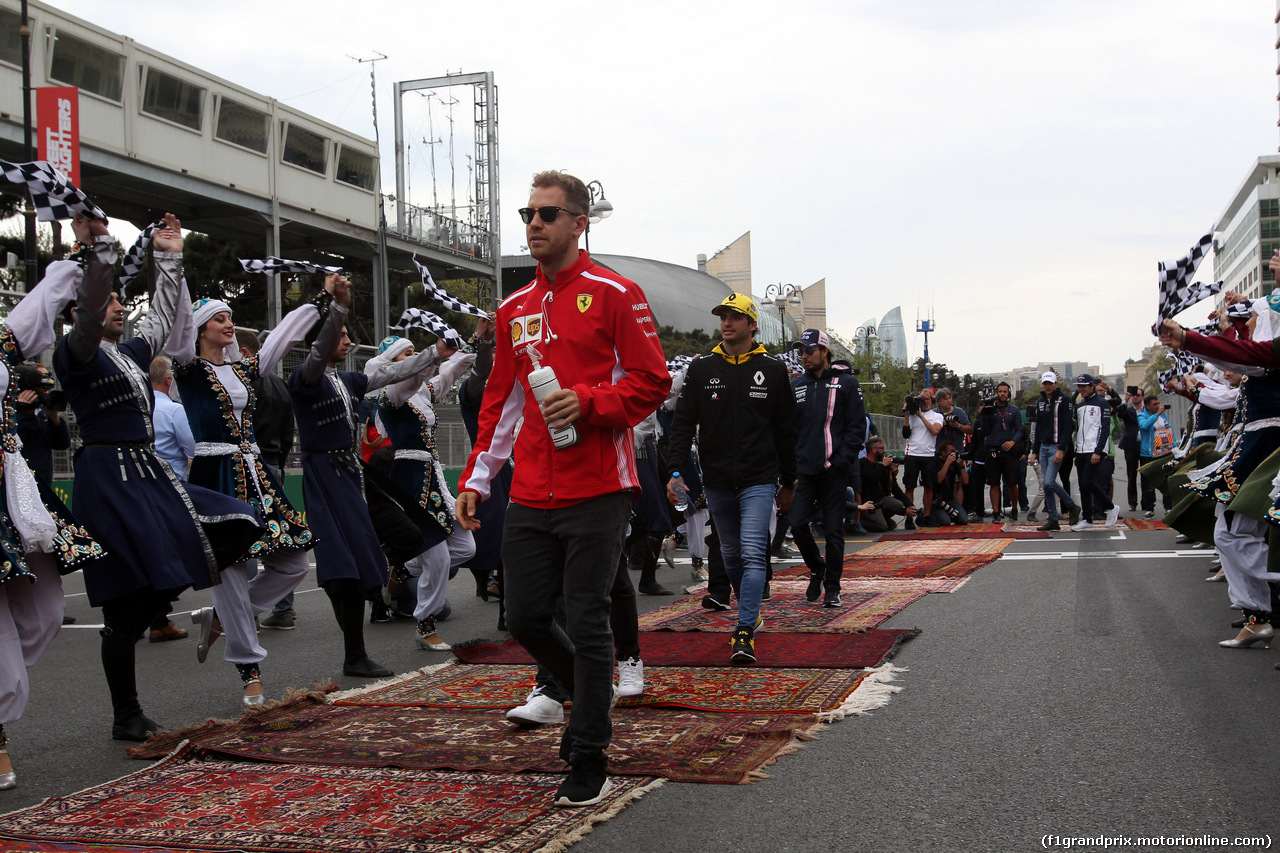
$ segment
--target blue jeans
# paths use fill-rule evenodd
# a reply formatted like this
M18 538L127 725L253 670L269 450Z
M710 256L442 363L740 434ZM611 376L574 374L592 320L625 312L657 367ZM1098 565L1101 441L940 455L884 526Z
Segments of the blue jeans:
M930 517L939 527L954 525L968 525L968 513L963 507L953 499L944 498L935 496ZM954 517L948 509L954 512Z
M1069 493L1058 483L1058 475L1060 464L1053 461L1059 446L1051 444L1042 444L1039 453L1039 459L1045 496L1045 506L1048 517L1052 520L1060 520L1060 515L1057 505L1057 498L1061 498L1063 509L1071 509L1074 505Z
M738 596L738 626L754 630L759 612L761 598L766 580L766 563L769 544L769 527L775 504L775 484L765 484L740 489L706 488L709 509L719 536L723 562L731 583Z

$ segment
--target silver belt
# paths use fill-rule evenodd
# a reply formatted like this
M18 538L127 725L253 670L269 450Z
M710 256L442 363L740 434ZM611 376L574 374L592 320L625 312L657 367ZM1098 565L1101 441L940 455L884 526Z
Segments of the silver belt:
M250 455L257 455L261 453L259 445L255 442L243 442L239 445L235 444L218 442L196 442L194 455L198 457L209 456L223 456L239 454Z
M1243 431L1247 433L1267 428L1280 427L1280 417L1273 417L1255 421L1251 421L1244 425Z
M434 457L429 451L417 449L402 449L394 451L394 459L408 459L417 461L428 462L432 461Z

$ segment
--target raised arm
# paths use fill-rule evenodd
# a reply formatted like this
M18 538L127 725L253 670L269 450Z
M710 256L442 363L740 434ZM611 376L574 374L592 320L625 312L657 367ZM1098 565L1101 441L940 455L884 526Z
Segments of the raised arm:
M422 351L397 362L381 363L368 373L369 380L368 389L370 391L387 386L386 393L392 404L398 406L403 405L415 394L430 375L439 357L436 346L432 345Z
M166 213L164 219L165 227L156 231L153 236L153 259L156 271L156 285L146 317L139 324L137 336L145 342L151 354L161 353L175 323L183 284L182 265L183 241L180 222L172 213ZM187 313L191 310L188 304Z
M19 363L26 358L33 358L55 342L54 323L69 302L76 297L84 272L78 263L66 259L51 263L39 284L18 303L5 320L20 349L20 353L5 353L11 364Z
M347 307L350 303L349 292L349 281L339 274L326 275L324 293L288 313L266 338L258 354L258 374L270 373L289 350L302 341L310 330L321 317L331 298L337 303L336 292L340 285L347 293ZM336 348L341 337L341 324L330 348L325 354L327 364ZM344 310L343 323L347 316Z
M326 278L326 292L316 299L319 304L332 299L320 331L309 352L299 369L299 380L306 385L313 385L319 382L327 365L334 359L341 343L342 331L346 321L351 300L348 281L342 276L334 275ZM260 359L259 372L265 372Z
M105 324L107 308L111 300L114 281L114 267L118 253L104 221L87 218L77 213L72 225L78 241L89 247L85 272L80 278L76 294L76 306L72 328L67 337L67 345L72 362L76 364L85 364L93 359L97 353Z

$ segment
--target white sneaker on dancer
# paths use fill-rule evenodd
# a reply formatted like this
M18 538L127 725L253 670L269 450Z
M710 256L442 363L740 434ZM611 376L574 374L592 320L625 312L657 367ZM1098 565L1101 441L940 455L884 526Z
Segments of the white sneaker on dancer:
M525 704L512 709L505 714L507 719L520 725L532 727L543 725L560 724L564 722L564 712L562 703L558 702L543 694L542 687L537 687L529 695Z
M1077 532L1083 532L1092 531L1094 527L1091 521L1086 520L1082 520L1071 527L1070 530Z
M618 673L618 692L620 697L629 697L642 695L644 691L643 662L637 658L633 657L617 663Z

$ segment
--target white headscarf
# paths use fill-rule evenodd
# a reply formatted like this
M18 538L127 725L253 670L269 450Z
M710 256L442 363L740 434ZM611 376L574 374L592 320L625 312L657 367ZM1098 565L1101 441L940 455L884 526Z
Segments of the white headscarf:
M216 315L223 312L233 316L232 308L225 302L217 299L202 299L193 304L193 321L197 334L196 348L198 353L199 346L198 337L200 328ZM236 362L240 360L240 352L237 344L234 340L224 347L224 362Z

